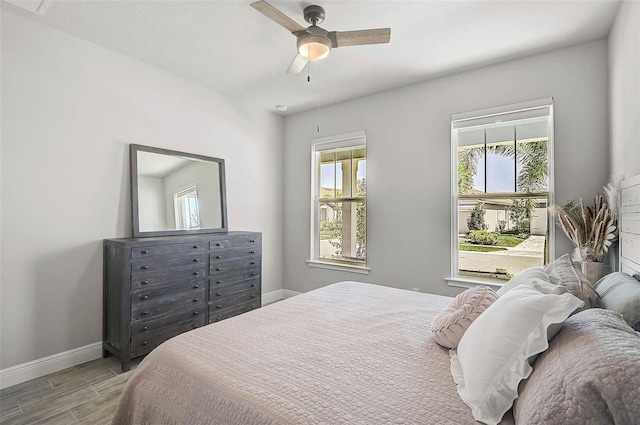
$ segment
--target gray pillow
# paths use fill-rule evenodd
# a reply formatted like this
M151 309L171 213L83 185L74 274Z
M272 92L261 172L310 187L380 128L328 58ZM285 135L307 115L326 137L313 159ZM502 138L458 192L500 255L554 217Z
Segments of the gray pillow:
M575 296L585 302L584 309L595 308L602 307L602 303L600 298L588 280L577 266L571 260L570 255L566 254L557 259L552 263L546 266L544 270L552 279L556 278L558 283L564 286Z
M596 283L594 287L601 299L604 308L615 311L621 314L626 322L634 328L640 327L640 282L628 274L621 272L614 272L605 276Z

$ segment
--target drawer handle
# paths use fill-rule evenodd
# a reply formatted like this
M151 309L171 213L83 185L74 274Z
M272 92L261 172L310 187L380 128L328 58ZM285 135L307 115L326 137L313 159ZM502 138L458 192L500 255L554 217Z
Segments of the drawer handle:
M198 245L194 245L193 248L194 249L199 249L199 246Z
M257 263L253 262L250 262L250 265L254 265Z
M147 343L149 342L145 341L143 343L142 341L142 346L145 346L149 344Z
M253 251L250 251L250 254L254 254L257 252Z
M251 287L255 287L256 285L257 284L253 283L249 286Z
M141 254L145 255L143 254L147 254L150 252L147 250L143 250L142 249Z
M256 305L255 304L251 304L251 308L254 309L256 308Z
M148 281L146 280L142 281L139 283L142 285L147 285L148 283Z
M218 255L214 258L219 259L221 259L221 257L222 256Z
M194 324L193 327L194 329L199 327L199 325L198 324Z
M199 272L195 272L194 271L193 276L199 276Z
M146 326L145 325L142 329L142 331L148 331L148 327Z
M146 310L140 313L141 316L145 316L149 314L150 313Z
M221 305L217 305L216 308L216 309L220 309L223 307Z
M252 295L251 296L252 299L256 298L256 295L254 294Z
M221 247L221 244L220 243L216 243L217 248L218 247Z
M200 259L197 258L193 259L194 264L195 263L198 263L200 261L198 260Z
M248 242L253 243L257 242L256 241L255 239L252 239Z
M221 296L221 292L220 294L219 292L214 295L216 296Z
M199 313L199 311L194 311L193 314L193 316L197 316Z
M197 284L193 286L193 289L198 289L199 288L199 284L198 286Z
M141 269L145 270L149 269L149 266L148 265L144 265L140 267L142 268Z
M140 299L142 300L146 300L148 299L148 295L140 295Z
M216 271L221 271L221 269L220 268L216 268Z
M219 280L214 283L218 284L221 284L222 282Z
M194 298L192 301L192 302L196 303L200 300L198 298Z
M251 273L251 276L256 276L256 273Z

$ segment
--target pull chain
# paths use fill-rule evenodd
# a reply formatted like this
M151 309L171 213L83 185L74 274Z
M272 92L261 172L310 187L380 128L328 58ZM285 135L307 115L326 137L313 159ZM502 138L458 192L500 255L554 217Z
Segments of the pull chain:
M319 71L320 65L318 62L317 69L317 133L320 133L320 125L319 121L320 107L320 79L319 77L320 73Z

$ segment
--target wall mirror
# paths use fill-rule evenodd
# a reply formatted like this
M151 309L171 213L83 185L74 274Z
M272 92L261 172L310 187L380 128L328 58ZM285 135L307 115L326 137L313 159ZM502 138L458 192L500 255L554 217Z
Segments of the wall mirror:
M223 232L227 232L227 217L224 160L216 158L140 145L130 144L132 213L133 237L139 237Z

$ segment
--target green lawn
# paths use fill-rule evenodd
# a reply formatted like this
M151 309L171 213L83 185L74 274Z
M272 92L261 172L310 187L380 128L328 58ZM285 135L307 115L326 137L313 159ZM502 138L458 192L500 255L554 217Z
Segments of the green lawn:
M503 251L508 249L504 247L492 246L481 245L469 244L459 244L459 250L462 251L486 252L488 252Z
M490 248L505 247L514 247L520 244L524 239L522 239L512 235L498 235L498 241L495 246L491 246ZM477 249L462 249L462 246L474 246L478 247L482 246L473 244L466 238L459 238L458 242L461 250L486 252L502 250L504 249L492 249L484 251Z

